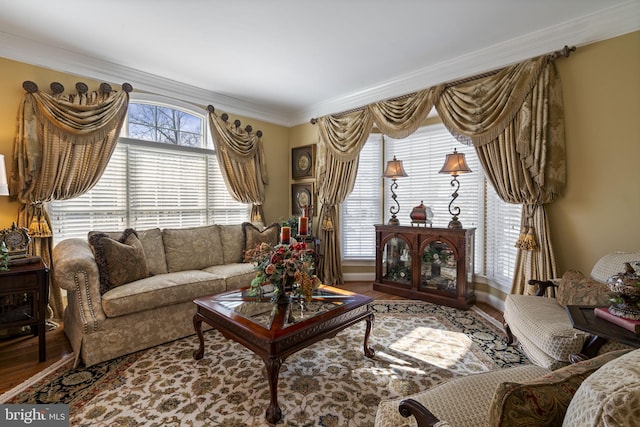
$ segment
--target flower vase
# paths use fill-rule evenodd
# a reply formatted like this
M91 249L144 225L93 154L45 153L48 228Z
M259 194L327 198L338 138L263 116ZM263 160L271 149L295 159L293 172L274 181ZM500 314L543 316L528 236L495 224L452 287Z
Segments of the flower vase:
M293 283L295 279L290 276L285 276L282 281L272 283L274 287L274 292L272 297L271 302L275 304L288 304L290 301L290 297L288 293L292 290Z

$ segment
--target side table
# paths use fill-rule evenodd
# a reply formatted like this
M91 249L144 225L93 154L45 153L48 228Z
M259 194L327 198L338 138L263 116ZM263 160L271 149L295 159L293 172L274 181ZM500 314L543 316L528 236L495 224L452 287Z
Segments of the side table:
M600 318L596 317L594 311L595 306L590 306L568 305L566 309L572 324L574 328L587 332L593 335L584 345L580 353L571 355L569 360L574 363L596 356L598 351L603 344L608 340L619 342L634 347L640 347L640 336L619 326Z
M48 278L49 270L41 258L38 257L31 262L20 264L10 265L8 271L0 271L0 327L9 329L14 327L31 326L33 333L39 337L39 362L46 361L46 342L45 338L46 326L46 310L48 302Z

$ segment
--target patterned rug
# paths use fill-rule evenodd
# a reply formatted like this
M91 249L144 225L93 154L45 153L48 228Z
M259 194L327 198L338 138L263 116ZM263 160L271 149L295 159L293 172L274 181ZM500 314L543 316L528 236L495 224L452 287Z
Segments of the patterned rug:
M284 418L277 425L292 426L373 426L378 401L408 395L428 388L449 378L530 363L517 347L509 347L502 343L503 333L499 324L478 309L464 311L422 302L405 301L391 302L378 301L372 305L376 317L369 343L376 353L374 360L363 356L365 321L346 329L333 338L321 341L290 356L282 365L277 394ZM263 361L244 347L225 338L215 330L205 332L205 357L197 362L191 355L198 345L195 335L87 368L71 369L72 360L65 361L55 369L1 396L0 403L70 403L71 426L269 426L264 414L270 400Z

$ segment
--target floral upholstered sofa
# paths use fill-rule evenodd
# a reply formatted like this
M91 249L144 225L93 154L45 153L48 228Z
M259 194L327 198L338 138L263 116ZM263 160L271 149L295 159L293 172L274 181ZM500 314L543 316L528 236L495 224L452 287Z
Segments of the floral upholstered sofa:
M536 365L519 366L456 378L435 386L428 390L400 399L382 401L379 405L375 423L375 427L434 426L442 427L523 426L561 426L568 427L611 426L640 426L640 349L612 351L587 360L552 371Z
M261 242L277 243L280 227L276 224L265 227L244 223L239 225L213 225L180 229L154 229L139 231L129 229L121 233L90 232L87 239L66 239L57 244L53 251L54 279L56 284L67 291L68 302L64 315L64 330L75 353L76 365L81 361L87 366L193 334L194 330L192 319L195 312L194 298L248 286L255 275L253 264L243 262L245 249L254 247Z

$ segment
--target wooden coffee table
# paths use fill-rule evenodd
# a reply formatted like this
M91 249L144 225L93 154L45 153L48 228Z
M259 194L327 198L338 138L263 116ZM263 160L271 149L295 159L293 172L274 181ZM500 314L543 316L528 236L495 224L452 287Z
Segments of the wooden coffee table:
M266 412L266 419L271 423L275 423L281 419L282 413L277 401L277 386L280 368L286 357L321 340L335 336L338 332L361 321L366 319L366 330L364 340L364 355L370 358L374 357L374 350L367 345L375 315L367 306L374 300L369 297L330 286L322 285L314 293L312 300L308 302L295 298L288 304L276 305L270 302L271 295L267 292L262 299L249 295L248 288L195 299L197 311L193 319L194 327L199 339L199 347L193 354L196 361L204 357L204 340L201 327L203 321L220 331L226 338L234 340L251 350L263 359L266 367L270 392L270 404Z

